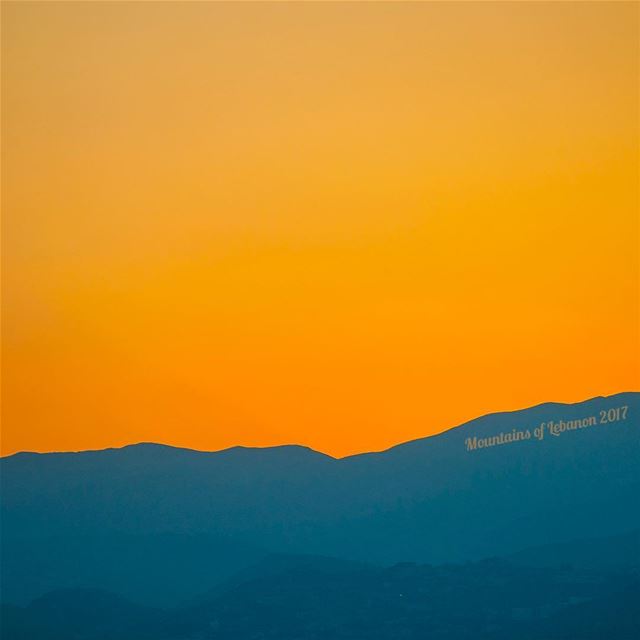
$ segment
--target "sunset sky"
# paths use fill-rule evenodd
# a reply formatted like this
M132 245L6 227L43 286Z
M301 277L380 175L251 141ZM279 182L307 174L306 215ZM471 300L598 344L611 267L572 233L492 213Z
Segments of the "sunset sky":
M517 409L548 401L570 402L640 388L638 3L20 3L2 2L2 339L2 453L103 448L148 440L210 451L234 445L304 444L336 456L376 449L438 432L488 412Z

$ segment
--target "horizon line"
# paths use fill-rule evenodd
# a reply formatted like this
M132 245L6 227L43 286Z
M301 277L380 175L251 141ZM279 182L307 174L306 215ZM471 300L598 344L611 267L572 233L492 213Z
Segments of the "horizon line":
M628 394L640 394L640 390L628 390L606 395L597 395L575 402L568 402L548 401L513 410L499 410L477 416L466 421L432 434L397 443L382 449L371 451L363 451L343 456L335 456L307 445L296 443L286 443L262 446L237 444L219 449L206 450L159 442L149 441L132 442L118 446L110 446L94 449L43 451L21 450L6 454L0 454L0 461L22 454L41 455L95 453L109 451L122 450L128 448L149 445L206 454L213 454L222 453L236 449L263 450L290 447L305 449L317 454L325 456L334 460L342 460L358 456L366 455L379 454L410 443L437 437L465 426L477 420L492 416L523 412L547 405L575 406L601 399L605 399Z

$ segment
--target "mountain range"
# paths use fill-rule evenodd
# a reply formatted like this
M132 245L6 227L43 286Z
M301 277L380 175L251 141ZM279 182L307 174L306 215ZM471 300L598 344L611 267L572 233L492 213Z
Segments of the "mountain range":
M640 589L637 571L603 569L596 571L570 566L539 568L517 565L498 558L460 565L433 566L404 563L385 568L314 556L274 556L269 557L189 604L172 608L153 608L132 603L121 596L98 589L61 589L41 596L26 606L4 605L1 610L0 631L5 640L298 640L397 640L478 640L636 640L640 631L640 613L637 607ZM605 540L592 540L590 546L608 546Z
M352 567L389 567L402 563L432 564L476 562L488 557L508 558L512 565L525 564L542 568L594 554L586 540L624 538L627 551L615 552L616 545L605 545L607 558L612 555L624 566L638 564L637 537L623 537L640 528L640 513L636 505L640 487L640 393L630 392L573 404L548 403L520 411L487 415L435 436L405 443L385 451L337 459L298 445L263 448L236 447L218 452L204 452L153 444L139 444L117 449L71 453L20 453L0 459L2 538L2 600L18 609L59 590L105 591L143 607L194 606L198 599L275 556L320 557Z

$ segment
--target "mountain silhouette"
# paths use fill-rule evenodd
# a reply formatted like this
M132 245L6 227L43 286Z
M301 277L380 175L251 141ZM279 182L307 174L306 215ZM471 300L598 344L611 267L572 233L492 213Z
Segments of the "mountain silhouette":
M36 599L26 607L3 606L1 626L3 638L10 638L14 640L68 640L72 638L87 638L103 640L115 638L143 639L156 637L161 628L158 623L164 617L164 612L134 604L117 595L97 589L70 589L51 592Z
M4 606L0 623L3 640L68 640L73 637L88 640L255 640L259 638L278 640L322 640L329 638L351 640L430 639L435 640L578 640L632 640L640 633L640 618L635 604L640 593L637 571L608 572L577 570L567 567L534 568L518 566L504 560L492 559L471 563L435 566L404 563L385 568L328 558L280 555L267 558L190 605L162 610L139 606L109 592L92 589L57 590L37 599L25 607ZM589 542L592 546L604 546L613 542L609 539Z
M436 436L408 442L385 451L336 459L301 446L262 448L236 447L218 452L203 452L152 444L77 453L20 453L1 459L3 601L23 605L52 590L62 588L103 588L142 604L155 606L188 602L273 553L323 556L383 566L403 562L431 563L460 562L491 556L507 556L525 549L595 537L617 536L640 528L640 512L634 507L640 487L640 393L625 393L571 405L550 403L515 412L487 415ZM532 435L535 428L552 422L558 435L547 430L541 441ZM468 450L474 437L477 448Z
M254 571L252 577L237 581L233 586L197 604L172 612L166 619L162 638L197 638L206 630L219 639L265 638L319 640L326 638L386 640L393 638L468 640L479 638L498 640L600 639L631 640L640 630L640 616L633 604L640 592L637 576L634 572L610 574L559 567L541 569L515 566L501 559L490 559L474 563L435 566L405 563L387 567L332 565L331 571L302 558L298 564L294 556L275 573Z

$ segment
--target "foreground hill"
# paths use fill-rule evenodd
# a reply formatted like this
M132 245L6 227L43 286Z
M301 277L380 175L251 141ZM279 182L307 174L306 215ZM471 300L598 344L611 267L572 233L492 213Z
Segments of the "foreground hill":
M47 454L23 453L1 459L3 595L6 602L23 604L55 588L104 588L143 604L164 605L190 600L270 553L314 554L384 565L407 561L423 563L456 562L518 552L522 549L591 537L616 535L640 528L640 513L635 506L640 486L640 393L627 393L571 405L549 403L521 411L486 416L436 436L407 443L382 452L335 459L303 447L289 446L262 449L238 448L210 453L146 444L94 452Z
M159 610L138 606L110 593L96 590L62 590L45 595L25 607L4 607L1 625L4 640L68 640L75 637L85 640L246 640L320 640L333 639L356 640L415 640L514 640L632 640L640 635L640 615L635 605L640 595L639 575L632 570L612 573L578 570L569 567L537 569L516 566L496 559L461 565L432 566L405 564L382 568L317 557L280 556L266 559L190 605L172 610Z

